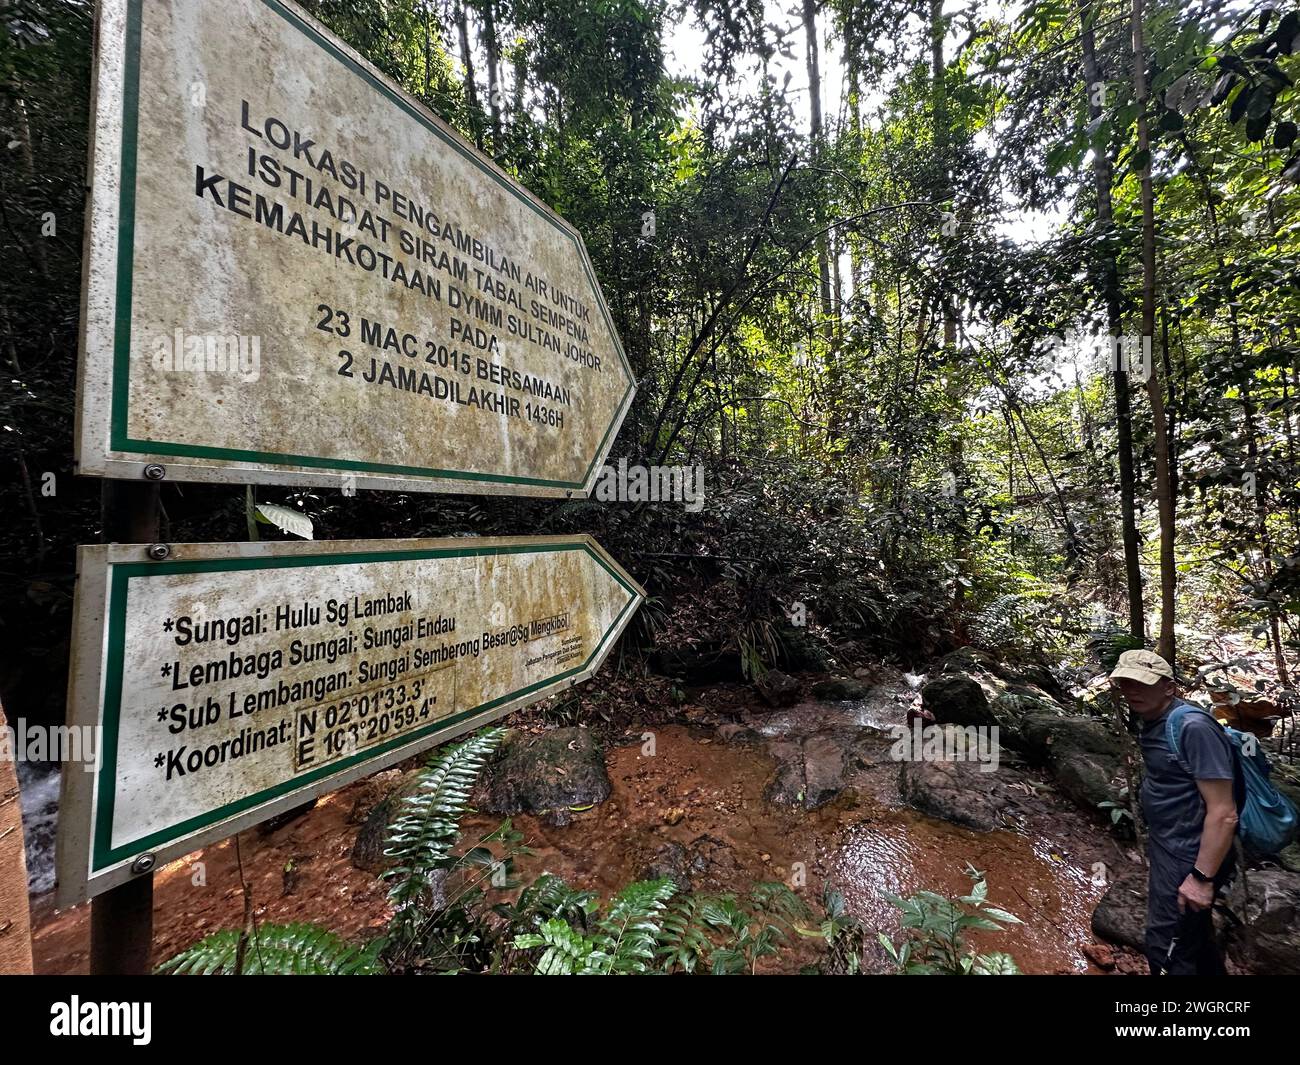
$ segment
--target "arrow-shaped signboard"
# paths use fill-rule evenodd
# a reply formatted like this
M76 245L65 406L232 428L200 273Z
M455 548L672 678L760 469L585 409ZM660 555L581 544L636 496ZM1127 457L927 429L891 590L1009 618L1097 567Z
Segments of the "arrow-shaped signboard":
M588 494L633 396L634 382L581 239L573 228L311 18L282 0L102 0L99 15L77 455L80 473L111 476L565 496Z
M150 868L471 729L594 674L644 597L641 589L589 536L175 546L164 561L151 561L140 544L80 548L69 722L94 758L64 767L58 855L60 905L71 904L127 880L143 855Z

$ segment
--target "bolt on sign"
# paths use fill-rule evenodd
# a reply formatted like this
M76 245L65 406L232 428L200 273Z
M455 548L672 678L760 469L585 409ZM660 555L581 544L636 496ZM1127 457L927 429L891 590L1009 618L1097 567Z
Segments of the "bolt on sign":
M83 345L79 379L76 453L80 473L113 477L165 476L173 479L555 496L588 495L635 392L633 378L581 239L574 229L308 15L282 0L102 0L98 15Z
M175 545L164 561L151 561L142 544L80 547L68 724L100 729L97 764L65 768L57 857L60 906L82 901L143 872L456 736L593 675L643 599L644 591L589 536Z

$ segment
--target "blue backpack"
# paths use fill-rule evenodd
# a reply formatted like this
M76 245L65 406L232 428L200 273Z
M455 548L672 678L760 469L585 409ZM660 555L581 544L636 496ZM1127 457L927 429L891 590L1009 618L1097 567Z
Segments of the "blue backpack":
M1293 803L1273 785L1270 779L1271 767L1256 738L1224 724L1223 728L1231 743L1239 778L1244 785L1244 800L1238 795L1239 816L1238 833L1247 849L1261 855L1276 854L1296 839L1300 818ZM1178 741L1186 716L1190 711L1213 717L1203 708L1184 702L1174 707L1167 717L1166 732L1168 745L1179 765L1190 773L1190 768L1181 757Z

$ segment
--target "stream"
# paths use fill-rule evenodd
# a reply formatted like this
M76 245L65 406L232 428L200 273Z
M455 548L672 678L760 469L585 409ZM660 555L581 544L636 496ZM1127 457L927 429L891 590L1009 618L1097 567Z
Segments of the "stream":
M889 968L875 932L898 938L899 914L887 897L926 889L957 896L969 890L968 864L986 873L990 903L1017 915L1023 923L999 932L977 932L970 940L982 950L1008 951L1025 973L1088 972L1083 946L1093 941L1088 919L1104 888L1092 882L1093 863L1125 860L1110 835L1035 782L1035 775L1011 763L998 772L1000 785L1016 790L1018 815L1012 827L980 832L922 815L899 800L897 763L890 761L888 727L904 722L914 687L901 681L872 688L869 699L842 703L806 702L784 711L755 706L741 716L750 729L726 740L721 729L675 724L656 726L607 745L606 761L613 794L560 828L524 813L513 818L534 854L518 859L517 871L526 882L545 870L606 896L647 875L676 875L696 891L745 893L756 881L784 881L815 904L828 878L868 927L867 967L872 972ZM160 961L212 931L241 923L240 863L254 893L259 921L319 921L346 936L381 928L387 916L383 883L349 863L358 824L383 787L362 780L319 801L310 812L269 833L243 832L238 852L230 839L166 866L156 876L156 957ZM772 802L764 794L778 766L773 753L784 743L838 729L867 737L868 758L845 776L844 788L815 810ZM55 913L49 894L34 898L35 948L39 972L83 972L88 948L88 907ZM793 972L817 958L815 948L797 937L790 950L761 971ZM462 821L464 841L487 833L502 819L473 812Z

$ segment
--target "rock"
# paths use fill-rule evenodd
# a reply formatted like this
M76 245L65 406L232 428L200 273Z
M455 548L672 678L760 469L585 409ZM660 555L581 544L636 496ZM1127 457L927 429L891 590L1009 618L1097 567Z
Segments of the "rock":
M1245 914L1248 930L1233 929L1229 949L1235 960L1256 974L1269 975L1300 975L1300 874L1280 869L1261 869L1247 872Z
M801 686L795 678L779 670L768 670L755 683L755 687L765 702L774 707L788 707L798 702L801 694Z
M1019 742L1030 755L1047 764L1053 773L1059 790L1078 805L1096 814L1101 802L1118 800L1120 793L1115 781L1123 775L1123 749L1121 741L1099 720L1077 716L1050 714L1028 714L1020 721Z
M603 751L589 730L576 727L566 727L531 736L518 732L509 733L482 775L475 793L476 805L485 812L501 814L532 813L553 824L564 825L572 820L571 807L583 807L603 802L611 792Z
M991 709L1000 726L1018 734L1024 718L1031 714L1056 714L1060 712L1059 707L1040 693L1020 688L1010 688L998 694L992 701Z
M1146 875L1134 873L1120 877L1113 881L1093 912L1091 927L1096 937L1111 943L1143 950L1146 919Z
M681 822L686 815L686 811L682 808L678 807L672 807L663 812L662 817L664 823L670 826L676 825Z
M808 809L813 809L833 799L845 786L846 753L844 749L834 736L828 733L817 733L805 739L802 746L805 785L803 805Z
M984 675L998 687L1013 686L1035 688L1049 700L1060 703L1072 702L1069 694L1045 664L1032 662L1006 663L991 653L968 645L943 656L934 672L938 674L964 673L974 675Z
M1300 811L1300 785L1293 784L1280 773L1275 771L1271 774L1270 779L1274 786L1291 801L1294 806ZM1272 759L1276 762L1276 758Z
M1300 873L1300 841L1292 843L1273 856L1273 860L1286 869L1294 873Z
M996 774L983 772L980 763L972 760L913 760L900 761L899 790L904 801L921 812L958 824L981 830L992 830L1002 822L1002 813L1008 804ZM945 739L944 749L955 750L956 742Z
M833 678L815 683L812 688L812 693L816 698L827 701L841 701L858 700L866 698L869 692L868 686L857 680L842 678Z
M364 781L356 791L348 819L349 824L363 824L376 805L389 795L402 779L401 769L393 768L375 774Z
M643 867L638 876L638 880L647 880L670 879L679 892L688 893L693 889L689 874L690 856L685 846L677 841L668 841L657 850L649 863Z
M998 723L983 688L977 680L963 673L947 673L927 682L921 689L923 707L932 714L935 721L940 724L991 726Z
M789 737L768 743L767 750L777 763L776 774L763 793L767 801L780 805L801 806L811 811L831 801L845 789L847 773L864 765L866 748L876 740L870 729L849 730L837 729L816 732L803 737Z
M763 737L755 730L739 723L730 722L718 726L716 730L717 734L725 743L740 746L753 746L762 742Z
M1065 751L1082 751L1104 757L1120 758L1122 750L1122 743L1105 724L1097 719L1053 713L1035 713L1026 715L1021 722L1021 736L1027 751L1042 761L1047 761L1053 753Z
M1109 817L1108 808L1102 807L1102 803L1120 801L1120 791L1116 784L1115 779L1121 770L1119 762L1106 760L1093 755L1076 753L1065 759L1055 758L1052 765L1058 790L1082 808L1094 812L1100 812Z
M1085 956L1096 966L1107 971L1114 969L1116 964L1114 948L1105 944L1091 943L1084 943L1081 949Z
M776 774L765 790L764 797L770 802L781 805L802 805L805 797L805 788L802 747L802 741L797 739L790 741L779 741L768 744L768 752L777 762Z
M991 653L972 646L964 646L943 656L934 672L938 674L954 674L978 672L993 672L1000 666L997 658Z
M387 796L373 804L358 832L351 855L351 863L359 869L378 874L389 864L383 853L390 826L402 813L402 800L415 794L419 789L421 769L416 768L403 775L390 787Z

